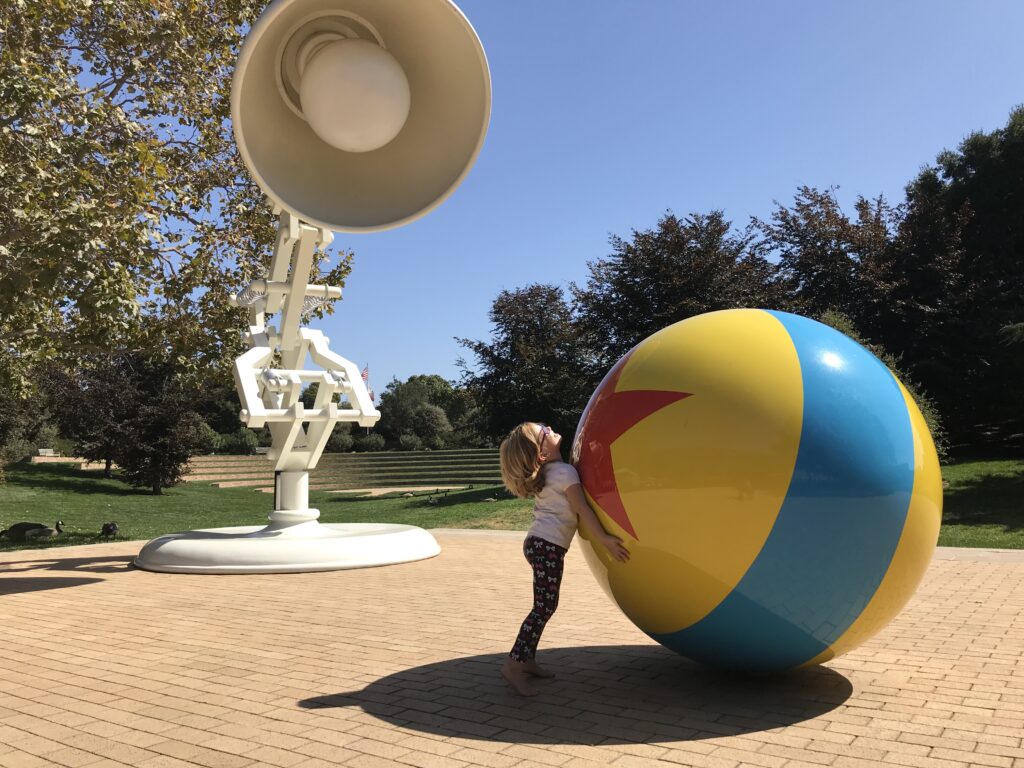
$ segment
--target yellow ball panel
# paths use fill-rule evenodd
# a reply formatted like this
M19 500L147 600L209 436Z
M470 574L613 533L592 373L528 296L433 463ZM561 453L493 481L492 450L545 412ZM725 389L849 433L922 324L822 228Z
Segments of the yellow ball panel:
M638 539L633 540L590 499L605 527L625 540L632 556L625 566L598 557L588 544L582 548L604 587L620 605L628 605L631 619L646 632L667 632L686 627L702 619L732 591L759 553L775 521L789 487L799 447L803 407L800 364L789 334L772 315L758 310L734 310L697 316L656 333L636 348L622 372L616 391L641 390L685 391L692 396L668 406L636 424L612 445L616 483ZM671 591L651 587L672 584Z

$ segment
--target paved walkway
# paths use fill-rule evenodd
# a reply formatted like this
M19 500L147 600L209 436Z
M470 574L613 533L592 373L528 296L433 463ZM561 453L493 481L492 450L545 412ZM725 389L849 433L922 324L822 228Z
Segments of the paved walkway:
M430 495L439 491L460 490L466 488L466 485L440 485L431 487L419 486L399 486L380 488L368 488L346 489L327 492L332 493L357 494L376 497L392 493L409 493L417 495Z
M866 646L821 668L781 678L740 679L705 671L654 645L628 622L597 588L576 548L568 558L562 605L546 631L541 658L560 673L534 700L516 698L496 673L530 600L529 571L520 554L521 533L436 532L444 552L432 560L383 568L311 574L232 576L162 575L129 568L139 542L3 553L0 562L0 766L132 766L142 768L289 768L405 766L619 766L909 766L915 768L1024 767L1024 553L941 550L913 602L893 624Z

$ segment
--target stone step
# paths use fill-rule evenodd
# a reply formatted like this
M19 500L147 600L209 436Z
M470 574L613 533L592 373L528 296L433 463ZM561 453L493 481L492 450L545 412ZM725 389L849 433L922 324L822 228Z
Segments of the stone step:
M475 475L454 474L444 477L433 476L425 478L421 477L397 476L375 477L371 476L349 477L320 477L313 475L309 488L314 489L324 489L343 485L358 486L402 485L433 486L439 484L455 484L459 485L474 484L481 485L501 483L500 475L494 474ZM213 481L213 485L219 488L258 486L273 482L273 477L262 476L251 478L236 478Z

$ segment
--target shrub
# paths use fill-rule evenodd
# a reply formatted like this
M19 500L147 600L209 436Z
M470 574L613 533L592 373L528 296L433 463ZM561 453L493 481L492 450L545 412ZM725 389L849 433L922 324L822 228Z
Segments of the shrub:
M352 451L354 443L354 439L351 433L351 429L349 425L345 423L338 423L332 432L325 449L326 452L340 453Z
M75 445L74 441L66 438L61 437L53 441L52 447L62 455L65 456L76 456Z
M406 451L412 451L421 450L424 446L424 441L417 435L410 433L405 433L400 436L398 442L399 450Z
M20 437L11 438L5 445L0 446L0 465L13 464L29 459L33 455L34 449L34 445L33 441Z
M242 426L236 432L216 435L213 444L215 453L239 455L254 455L259 444L259 438L255 432Z
M425 445L433 449L441 449L445 447L446 440L452 431L451 425L444 411L438 406L427 403L418 406L413 415L413 432L420 437Z
M385 441L383 436L374 432L356 438L354 442L354 450L362 452L371 452L384 450L385 446Z

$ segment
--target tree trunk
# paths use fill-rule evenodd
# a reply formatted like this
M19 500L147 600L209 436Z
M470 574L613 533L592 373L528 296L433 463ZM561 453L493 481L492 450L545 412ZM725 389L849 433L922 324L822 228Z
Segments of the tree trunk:
M157 480L152 482L152 495L162 495L162 487L160 482Z
M108 457L105 460L104 478L109 479L112 477L112 469L111 471L112 463L112 458Z

